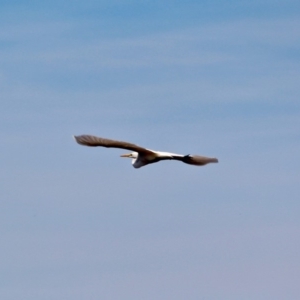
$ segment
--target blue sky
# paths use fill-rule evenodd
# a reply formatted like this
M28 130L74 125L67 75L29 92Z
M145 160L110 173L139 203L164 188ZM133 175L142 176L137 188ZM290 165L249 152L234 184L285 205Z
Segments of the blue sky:
M0 297L7 300L98 299L226 299L289 299L293 300L299 297L300 262L299 258L300 238L299 204L300 96L300 26L299 1L157 1L0 1L0 133L2 141L0 183L0 226L2 242L0 249ZM97 149L78 146L72 139L72 134L88 133L132 142L156 150L216 156L221 163L198 168L175 162L164 162L136 170L132 168L130 161L119 157L123 152L116 149Z

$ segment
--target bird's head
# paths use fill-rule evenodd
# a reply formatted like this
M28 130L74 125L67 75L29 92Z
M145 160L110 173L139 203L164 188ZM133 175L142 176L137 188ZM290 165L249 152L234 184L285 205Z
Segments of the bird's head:
M138 157L138 153L136 152L132 152L130 153L129 153L121 155L121 157L129 158L136 159Z

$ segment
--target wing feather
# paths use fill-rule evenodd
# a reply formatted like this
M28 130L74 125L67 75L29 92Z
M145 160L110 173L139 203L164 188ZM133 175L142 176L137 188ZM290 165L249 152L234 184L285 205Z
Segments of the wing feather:
M122 141L113 140L94 136L90 135L82 135L78 136L74 136L75 139L77 143L83 145L93 147L97 147L97 146L109 148L117 148L129 150L134 151L140 153L152 153L152 151L134 144Z
M201 166L205 165L209 163L217 163L218 161L218 159L217 158L213 158L196 155L187 155L182 158L182 162L193 165Z

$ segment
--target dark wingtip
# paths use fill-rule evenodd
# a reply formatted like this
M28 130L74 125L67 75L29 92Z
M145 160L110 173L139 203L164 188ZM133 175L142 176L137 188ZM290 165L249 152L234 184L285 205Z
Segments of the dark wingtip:
M79 139L80 136L76 136L74 135L72 136L75 141L80 144Z
M78 144L86 146L93 146L90 143L90 142L87 135L81 135L77 136L73 135L73 137Z

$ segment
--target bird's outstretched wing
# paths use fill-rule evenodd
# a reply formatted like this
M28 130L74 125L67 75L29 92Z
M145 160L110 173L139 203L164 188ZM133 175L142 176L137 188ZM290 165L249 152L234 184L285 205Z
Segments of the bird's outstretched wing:
M74 137L78 144L79 144L92 147L98 147L96 146L111 148L116 148L125 149L133 151L140 153L152 153L152 151L134 144L126 142L113 140L94 136L90 135L82 135L78 136L74 136Z
M183 162L192 165L199 166L203 166L209 163L217 163L218 161L218 159L217 158L213 158L196 155L184 155L186 156L173 157L173 159L182 161Z

